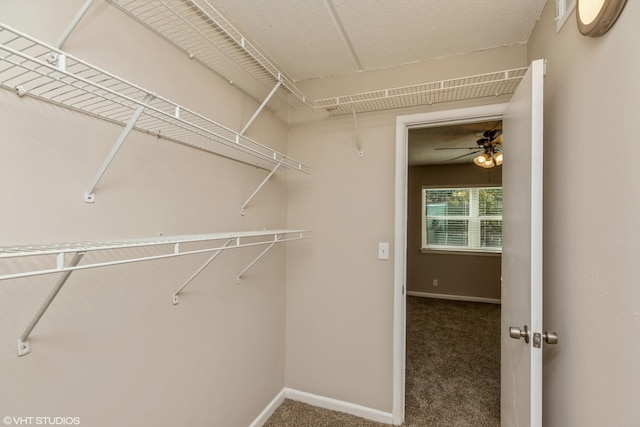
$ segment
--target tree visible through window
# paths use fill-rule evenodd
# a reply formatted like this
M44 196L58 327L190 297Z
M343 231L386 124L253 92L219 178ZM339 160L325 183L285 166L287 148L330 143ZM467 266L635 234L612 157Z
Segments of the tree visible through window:
M500 252L502 243L502 187L472 187L468 188L422 188L422 248L430 250L449 250Z

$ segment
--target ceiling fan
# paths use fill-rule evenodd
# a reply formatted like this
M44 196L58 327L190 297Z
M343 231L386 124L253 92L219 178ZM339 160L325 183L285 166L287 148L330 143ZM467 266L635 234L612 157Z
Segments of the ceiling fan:
M477 136L481 136L476 142L476 147L449 147L435 148L435 150L452 150L456 149L461 150L473 150L468 153L452 158L447 161L451 161L476 154L481 153L472 159L476 165L486 168L490 168L503 163L503 154L501 150L503 141L502 130L500 129L494 129L490 130L486 130Z

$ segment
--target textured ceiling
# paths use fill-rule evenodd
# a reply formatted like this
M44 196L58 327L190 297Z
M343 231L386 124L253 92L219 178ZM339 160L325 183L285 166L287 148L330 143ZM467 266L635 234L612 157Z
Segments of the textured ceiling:
M480 122L449 126L414 129L409 131L408 140L409 166L443 164L472 163L475 156L483 152L483 148L479 148L476 141L483 136L484 131L491 130L502 130L502 121L493 121L491 122Z
M448 56L515 44L526 43L534 26L547 0L282 0L216 0L211 2L237 24L239 30L259 46L295 81L390 67Z

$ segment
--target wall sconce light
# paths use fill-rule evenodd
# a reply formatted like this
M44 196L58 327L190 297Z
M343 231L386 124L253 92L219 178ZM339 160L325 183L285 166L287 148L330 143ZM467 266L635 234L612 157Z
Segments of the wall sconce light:
M592 37L599 37L606 33L614 24L621 12L627 0L577 0L576 15L578 28L581 34Z

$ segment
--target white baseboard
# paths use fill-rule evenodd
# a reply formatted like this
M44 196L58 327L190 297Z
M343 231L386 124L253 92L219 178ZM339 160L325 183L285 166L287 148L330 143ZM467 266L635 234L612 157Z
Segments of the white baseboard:
M393 424L393 414L336 399L316 395L288 388L284 388L271 402L259 416L249 427L261 427L275 411L285 398L297 401L319 407L349 414L370 420L387 424Z
M433 293L429 293L413 291L407 291L407 296L413 296L431 298L451 300L455 300L475 302L489 303L496 304L501 304L501 300L497 299L477 297L467 296L453 295Z
M251 423L249 427L262 427L280 405L281 405L285 398L285 388L278 393L278 394L267 406L257 418Z
M378 410L347 402L335 399L287 388L285 388L285 397L292 400L298 401L319 407L349 414L375 421L388 424L392 424L393 418L392 414Z

